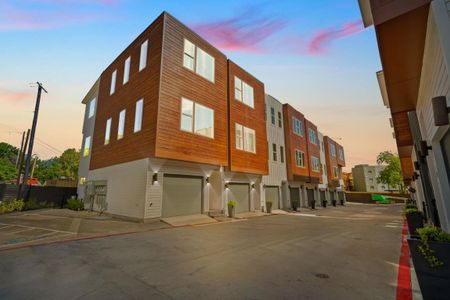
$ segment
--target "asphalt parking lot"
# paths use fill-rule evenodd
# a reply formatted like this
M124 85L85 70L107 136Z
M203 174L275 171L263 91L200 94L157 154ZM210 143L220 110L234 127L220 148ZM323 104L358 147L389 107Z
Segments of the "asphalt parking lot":
M138 233L36 246L0 251L0 299L160 299L391 299L395 298L402 223L401 205L353 205L342 207L321 209L313 211L307 210L299 214L265 216L241 221L147 231Z

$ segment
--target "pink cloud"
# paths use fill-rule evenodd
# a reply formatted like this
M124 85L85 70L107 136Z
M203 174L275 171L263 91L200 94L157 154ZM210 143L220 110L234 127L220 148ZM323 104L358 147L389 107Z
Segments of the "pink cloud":
M4 89L0 89L0 102L16 103L21 102L27 100L33 100L35 97L35 93L34 93L30 91L13 91Z
M326 53L330 44L334 41L338 39L346 37L358 33L364 29L361 19L357 21L349 22L340 27L336 28L329 28L317 31L318 32L314 33L312 39L308 42L307 47L307 53L313 55L318 55Z
M200 35L222 50L249 52L256 53L265 51L262 43L270 37L284 29L287 23L284 21L274 19L270 19L258 16L250 10L238 16L220 21L192 24L191 27Z

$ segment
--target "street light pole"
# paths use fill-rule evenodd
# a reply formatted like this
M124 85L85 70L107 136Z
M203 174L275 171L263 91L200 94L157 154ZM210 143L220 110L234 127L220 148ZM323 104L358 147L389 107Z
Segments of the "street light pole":
M41 83L37 82L38 88L37 96L34 114L32 126L31 131L30 139L27 156L26 159L26 163L23 181L27 186L27 183L32 156L35 135L37 123L39 110L41 95L42 91L47 92Z

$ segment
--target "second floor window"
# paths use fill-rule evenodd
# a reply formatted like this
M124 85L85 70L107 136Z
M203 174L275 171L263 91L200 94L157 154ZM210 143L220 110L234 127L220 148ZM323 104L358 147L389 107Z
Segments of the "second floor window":
M274 126L275 124L275 109L272 107L270 107L270 110L271 122Z
M277 161L277 146L274 142L272 145L273 159L273 161Z
M183 66L193 71L214 83L215 63L215 59L210 55L200 48L195 45L191 42L184 38L184 47L183 62Z
M88 156L90 152L91 138L90 136L87 136L85 139L83 151L83 157L87 157Z
M125 121L126 109L125 109L121 111L119 115L119 119L118 130L117 139L122 139L124 135L125 125Z
M250 85L243 81L239 78L235 76L234 82L235 90L235 99L253 108L254 108L254 92L253 87L250 86Z
M309 128L308 131L309 135L309 139L312 144L317 145L317 138L316 133L313 129Z
M106 123L105 134L104 145L105 145L109 144L110 140L111 126L112 119L110 118L109 118Z
M296 134L300 136L303 136L303 123L299 120L297 118L293 117L292 120L293 126L293 130L294 134Z
M94 116L96 103L96 98L94 98L94 100L93 98L89 104L89 109L88 118L90 118Z
M135 133L140 131L142 127L143 108L143 99L141 99L136 102L135 111L135 116L134 131Z
M240 150L243 150L249 152L256 153L256 143L255 130L246 127L237 123L235 124L236 130L236 148Z
M336 166L333 167L333 171L334 175L333 173L334 177L336 177L337 178L339 174L338 167Z
M320 172L320 163L319 158L315 157L316 156L311 156L311 167L312 171L319 172Z
M330 150L331 156L336 157L336 149L334 144L330 144Z
M284 163L284 147L282 146L280 146L280 159L281 163Z
M110 94L111 95L115 93L116 80L117 74L117 70L114 70L111 76Z
M295 152L295 156L296 166L301 167L305 167L305 156L304 152L296 149Z
M214 138L214 110L207 107L184 98L182 98L182 102L181 107L182 107L181 116L181 124L180 126L181 130L212 138Z

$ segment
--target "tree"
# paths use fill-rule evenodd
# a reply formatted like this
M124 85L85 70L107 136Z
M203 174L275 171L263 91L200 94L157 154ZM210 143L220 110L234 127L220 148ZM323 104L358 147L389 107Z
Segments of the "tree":
M71 148L64 151L60 157L54 157L50 159L46 160L38 160L36 165L35 176L42 182L49 180L53 180L58 179L62 177L71 178L76 180L78 176L78 168L79 162L80 152L75 149Z
M7 143L3 142L1 142L0 145L0 159L5 159L12 163L13 164L15 164L19 150L19 149Z
M17 178L17 171L15 165L19 149L7 143L1 142L0 145L0 182L11 180Z
M385 151L380 153L377 157L377 163L384 166L383 170L379 174L377 178L377 182L387 184L388 186L397 188L403 191L404 187L403 178L401 168L400 158L395 154L389 151Z

